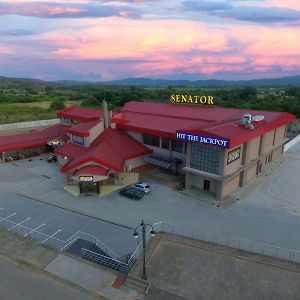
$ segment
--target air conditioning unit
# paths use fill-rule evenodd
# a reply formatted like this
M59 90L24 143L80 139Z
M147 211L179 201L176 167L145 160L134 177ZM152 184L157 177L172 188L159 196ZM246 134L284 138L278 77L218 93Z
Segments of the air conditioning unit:
M129 172L132 170L131 164L128 164L126 167L126 171Z

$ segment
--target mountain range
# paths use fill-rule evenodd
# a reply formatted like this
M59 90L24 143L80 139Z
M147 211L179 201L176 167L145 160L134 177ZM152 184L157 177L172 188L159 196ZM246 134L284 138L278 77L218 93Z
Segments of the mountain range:
M70 80L46 81L22 78L11 78L0 76L0 88L11 88L20 85L25 86L28 84L29 86L36 85L55 85L65 87L69 87L79 85L110 85L133 86L156 87L166 87L170 86L175 87L236 87L243 87L247 86L256 87L277 87L300 86L300 75L297 76L287 77L267 79L243 80L238 81L218 80L211 79L209 80L198 80L194 81L188 80L174 80L162 79L140 78L130 78L118 80L97 82L78 81Z

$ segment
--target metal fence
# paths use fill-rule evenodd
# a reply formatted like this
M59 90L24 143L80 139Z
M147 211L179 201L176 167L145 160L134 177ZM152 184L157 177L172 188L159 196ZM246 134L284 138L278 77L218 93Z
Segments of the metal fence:
M252 253L257 254L273 257L295 263L300 263L300 251L283 248L259 242L252 241L238 238L233 236L225 235L215 233L201 230L193 230L185 228L176 225L160 222L153 225L157 232L161 232L174 234L214 244L233 248L245 251Z
M118 270L124 273L128 273L143 250L142 240L131 254L121 257L94 236L80 231L78 231L67 240L63 240L56 237L55 236L62 231L60 229L50 235L38 231L46 224L41 224L35 228L31 228L24 225L31 218L27 218L22 221L17 223L9 219L17 214L13 213L5 217L0 217L0 226L6 229L24 237L28 237L38 242L43 245L53 248L59 251L63 251L79 239L83 239L91 242L101 249L107 256L82 248L82 255L86 258L110 267L118 266ZM263 243L246 240L231 236L200 230L192 230L175 225L162 222L153 224L154 231L173 234L190 238L214 244L233 248L257 254L273 257L295 263L300 263L300 251L278 247ZM150 230L146 232L146 242L148 243L151 237ZM0 213L4 209L0 208Z
M116 253L103 243L94 236L80 231L78 231L74 234L67 240L63 240L56 237L55 236L63 230L58 230L52 234L45 234L38 230L47 225L44 224L44 223L34 228L29 227L24 225L31 218L27 218L19 222L15 222L9 219L17 215L13 213L5 217L0 217L0 227L4 228L17 234L21 236L29 238L36 241L41 244L55 249L59 251L64 251L72 244L79 239L83 239L89 241L97 246L109 256L115 259L122 259ZM0 213L4 209L0 208Z

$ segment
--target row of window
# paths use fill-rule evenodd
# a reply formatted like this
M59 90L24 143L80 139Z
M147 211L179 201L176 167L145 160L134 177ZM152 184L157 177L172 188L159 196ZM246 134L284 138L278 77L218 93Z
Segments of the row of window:
M219 174L219 168L221 151L219 148L211 146L198 144L191 144L192 149L191 150L191 167L197 169L207 172L215 174Z
M160 147L164 149L169 149L169 144L171 140L171 145L172 151L182 153L186 153L185 144L183 142L166 138L161 138L158 136L146 134L143 134L143 143L150 146Z

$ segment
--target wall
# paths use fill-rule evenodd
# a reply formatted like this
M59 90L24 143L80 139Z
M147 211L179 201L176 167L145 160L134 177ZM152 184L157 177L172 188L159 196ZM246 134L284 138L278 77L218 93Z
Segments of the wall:
M143 165L148 164L144 161L144 157L136 157L138 158L135 158L127 160L126 159L125 166L131 165L131 169L133 169Z
M245 164L246 164L250 161L256 159L259 155L259 151L260 141L261 137L256 137L258 138L253 139L249 141L248 140L246 154Z
M49 120L41 120L26 122L14 123L8 124L4 124L0 125L0 131L9 130L26 128L39 127L53 125L58 124L60 123L60 119L51 119Z
M102 133L104 129L104 125L103 121L101 121L91 129L90 129L89 133L91 134L89 136L85 138L85 146L87 146L87 147Z
M280 147L274 150L272 156L272 160L274 160L280 156L282 151L282 146L280 146Z
M275 130L271 131L263 135L263 139L262 143L261 154L264 154L268 152L273 146L274 131Z
M285 126L281 126L283 127L280 127L276 129L275 142L274 144L276 145L280 143L281 143L285 136Z
M244 171L243 181L243 185L247 183L256 176L257 164L256 162L255 164L254 164L250 166L246 169Z
M127 134L131 136L138 141L142 143L143 143L143 137L142 133L134 132L130 131L126 131Z
M240 174L237 175L228 181L227 182L223 182L222 192L221 193L221 197L222 199L227 196L231 193L236 189L238 188L239 184L239 182Z
M236 171L241 167L242 163L242 157L244 145L241 145L241 146L230 149L227 149L223 152L222 152L224 156L224 173L220 175L227 175L232 173ZM229 152L238 148L241 147L240 154L240 158L228 164L227 163L228 154Z

